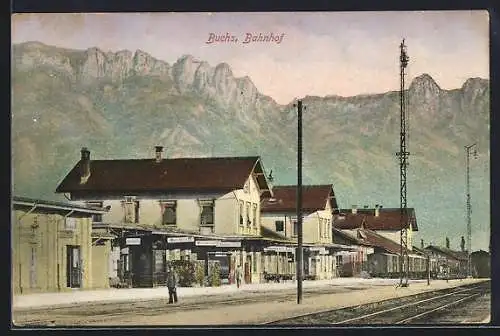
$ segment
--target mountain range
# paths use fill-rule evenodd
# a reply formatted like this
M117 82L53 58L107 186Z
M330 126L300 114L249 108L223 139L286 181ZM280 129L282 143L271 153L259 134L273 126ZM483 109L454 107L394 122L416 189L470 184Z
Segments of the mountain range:
M12 46L12 142L13 194L48 199L62 199L53 190L79 158L81 147L88 147L94 159L142 158L154 156L154 145L164 145L166 157L199 156L260 155L267 170L273 170L276 184L296 184L297 114L292 102L283 106L260 92L249 77L236 78L226 62L213 66L190 55L183 55L173 64L156 59L143 50L106 52L96 48L76 50L46 45L39 42L27 42ZM444 91L427 73L413 78L408 87L408 148L410 152L408 178L408 205L415 208L419 227L418 239L423 238L427 243L443 244L447 235L453 247L458 248L461 236L466 234L465 215L465 144L478 143L478 160L471 160L471 188L473 235L473 249L488 249L490 228L489 193L489 80L471 77L459 88ZM304 97L303 129L304 183L333 183L339 206L344 207L381 204L386 207L399 207L399 162L395 154L399 149L400 116L399 91L343 97L337 95Z

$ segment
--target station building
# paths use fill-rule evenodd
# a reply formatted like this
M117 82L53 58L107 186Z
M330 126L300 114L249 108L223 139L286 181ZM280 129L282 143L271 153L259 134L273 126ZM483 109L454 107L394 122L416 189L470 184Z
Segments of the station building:
M150 287L163 283L168 261L186 259L206 261L205 272L208 276L208 259L221 259L225 265L228 281L234 281L234 269L240 264L244 272L245 281L249 283L262 281L263 249L283 240L262 235L261 224L261 199L272 197L273 191L268 182L260 157L180 158L167 159L162 157L163 148L157 145L154 157L145 159L105 160L91 160L89 150L83 147L80 159L58 186L56 192L63 193L76 204L106 208L108 212L94 217L93 229L116 236L110 256L110 278L117 277L120 282L125 282L134 287Z
M114 237L107 235L92 234L92 216L106 214L106 209L98 208L93 208L72 204L21 197L14 197L12 201L11 235L12 257L11 280L12 289L14 294L21 294L41 292L69 291L76 289L109 288L107 258L110 251L110 240Z

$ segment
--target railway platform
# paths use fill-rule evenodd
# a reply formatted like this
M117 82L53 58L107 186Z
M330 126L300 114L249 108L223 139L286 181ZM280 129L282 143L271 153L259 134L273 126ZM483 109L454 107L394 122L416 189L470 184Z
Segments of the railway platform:
M444 280L434 280L429 287L426 280L412 280L409 287L405 288L397 287L398 279L371 279L349 278L338 278L330 280L308 281L303 282L304 293L309 288L336 286L347 288L359 287L351 292L335 294L328 294L312 299L305 298L302 305L290 305L290 302L268 302L263 310L264 316L267 309L280 310L286 315L298 310L310 310L340 307L348 305L374 302L388 298L451 287L481 281L477 279L450 280L448 283ZM163 287L155 288L110 289L100 290L83 290L68 292L18 295L13 297L12 309L24 309L63 306L69 306L94 302L129 302L162 299L168 298L168 289ZM202 287L178 288L178 294L180 298L198 296L206 298L212 296L224 296L229 297L239 292L276 292L286 289L290 290L296 287L296 283L291 281L286 283L247 284L238 289L235 285L227 285L219 287ZM247 312L241 316L248 316Z
M99 302L118 302L152 300L159 299L168 298L168 289L165 287L156 287L154 288L133 288L89 290L76 289L68 292L37 293L17 295L13 297L12 309L23 309L70 305L82 303ZM243 284L239 289L234 285L223 285L219 287L179 287L177 290L179 297L228 295L239 292L254 292L277 291L284 289L289 289L296 288L296 282L291 280L286 282L276 283ZM353 286L357 285L368 286L396 286L398 279L380 279L376 278L372 279L354 278L336 278L329 280L318 280L312 281L304 280L303 285L304 289L331 286ZM425 282L425 280L411 280L411 283L418 283Z

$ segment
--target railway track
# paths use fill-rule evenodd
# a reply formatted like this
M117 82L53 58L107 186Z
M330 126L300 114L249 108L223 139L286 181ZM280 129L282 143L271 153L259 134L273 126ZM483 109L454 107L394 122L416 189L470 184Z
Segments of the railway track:
M152 316L185 311L200 310L218 306L225 306L249 304L267 302L265 301L285 302L294 300L296 296L295 289L291 289L280 292L243 292L238 294L239 297L228 298L206 297L206 301L199 301L200 297L191 297L186 298L179 303L172 305L166 304L167 298L143 301L129 302L103 303L92 303L75 306L30 309L17 311L16 325L28 327L39 327L73 325L84 325L97 322L110 321L116 318L121 318L130 315L135 315ZM348 288L333 286L320 289L311 289L303 294L307 297L366 289L365 287L350 287Z
M339 309L303 314L280 320L264 323L267 325L309 325L313 324L336 325L350 325L354 324L363 325L396 324L417 324L426 323L430 317L439 312L467 302L488 293L490 289L490 282L488 281L483 283L458 287L450 289L446 289L433 292L422 293L401 298L385 300L380 302Z

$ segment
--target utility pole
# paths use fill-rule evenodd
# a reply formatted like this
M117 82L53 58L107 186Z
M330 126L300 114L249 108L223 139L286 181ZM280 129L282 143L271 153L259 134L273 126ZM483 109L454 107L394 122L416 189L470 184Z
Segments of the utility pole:
M466 156L466 212L467 234L467 277L471 277L471 257L470 259L471 251L471 211L470 188L470 155L472 154L477 160L477 147L475 142L473 144L465 146Z
M297 200L296 204L297 226L297 250L296 267L297 289L297 304L301 304L302 300L303 263L303 234L302 201L302 127L302 100L299 100L297 104L298 119L297 154Z
M399 156L400 176L400 258L399 262L400 270L400 287L408 287L409 262L408 245L408 229L407 227L410 223L407 208L407 160L410 153L407 152L406 143L406 132L407 120L405 82L405 69L408 64L409 58L406 52L405 40L403 40L400 45L400 110L401 114L400 119L400 151L395 155Z

